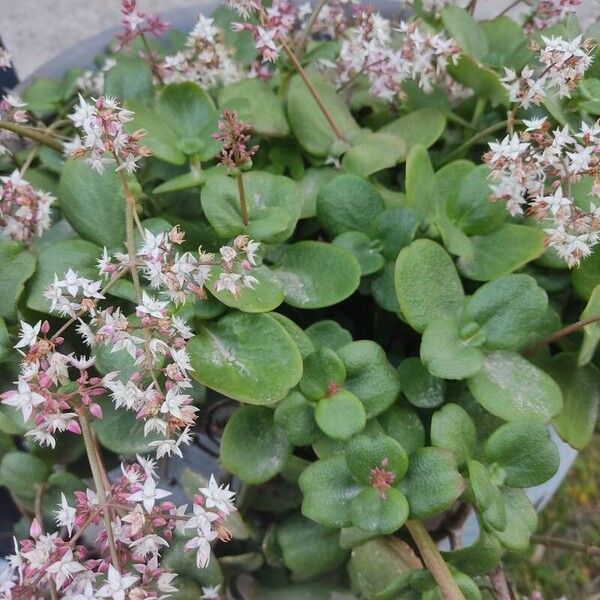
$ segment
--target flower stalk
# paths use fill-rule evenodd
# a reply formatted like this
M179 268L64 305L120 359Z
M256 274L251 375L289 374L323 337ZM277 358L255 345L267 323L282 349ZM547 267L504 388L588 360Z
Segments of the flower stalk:
M10 123L6 121L0 120L0 129L4 129L20 136L30 139L48 147L58 152L62 152L63 146L60 142L46 135L40 131L31 127L21 125L14 123Z

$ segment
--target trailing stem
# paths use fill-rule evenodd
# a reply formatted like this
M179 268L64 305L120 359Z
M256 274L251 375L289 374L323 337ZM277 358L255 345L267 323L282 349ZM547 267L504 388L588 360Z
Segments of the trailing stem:
M298 41L297 46L298 56L301 58L303 55L311 35L312 31L320 13L326 4L328 0L319 0L312 13L307 24Z
M77 410L86 452L91 469L94 482L98 498L99 505L102 510L112 561L116 569L122 572L122 569L112 530L112 518L107 498L106 490L104 482L105 477L103 473L99 458L97 454L92 431L87 417L85 407L82 407Z
M237 175L237 183L239 195L240 205L242 220L246 227L249 223L249 216L248 212L246 196L245 191L243 180L243 176L240 171Z
M523 351L523 355L528 356L533 355L543 348L559 340L564 337L582 329L586 326L600 321L600 315L595 315L595 316L573 323L557 331L553 334L541 340Z
M59 152L62 152L64 146L59 141L55 140L36 129L0 120L0 128L11 132L23 137L28 138L53 149Z
M465 600L463 595L451 574L435 543L421 522L413 520L406 522L406 526L414 541L420 553L422 559L427 568L431 573L437 584L442 594L443 600Z

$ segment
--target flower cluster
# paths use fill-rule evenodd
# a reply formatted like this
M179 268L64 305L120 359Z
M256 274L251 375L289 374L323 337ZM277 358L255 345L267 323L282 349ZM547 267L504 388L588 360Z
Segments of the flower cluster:
M569 42L561 37L542 37L544 47L534 47L538 52L539 67L533 67L526 65L519 74L513 69L505 67L505 75L501 80L509 95L509 100L527 109L530 105L540 105L548 95L558 95L558 97L569 97L592 63L591 54L594 48L594 43L590 40L584 40L579 36Z
M104 89L106 73L112 69L116 64L116 60L110 57L105 59L103 65L97 70L85 70L75 81L75 85L78 90L83 93L98 96L102 95Z
M122 0L121 10L123 31L117 37L117 50L130 46L135 39L146 35L161 36L170 26L158 16L153 14L148 14L137 9L137 4L136 0Z
M568 195L571 185L585 177L589 179L593 195L600 196L600 123L589 127L584 122L580 131L571 133L568 127L551 131L546 119L525 120L525 131L507 136L500 142L490 143L490 151L483 157L492 170L494 200L504 200L511 215L527 214L550 224L545 230L548 235L547 242L569 266L577 265L580 260L591 253L591 248L600 242L600 209L590 202L589 206L583 206Z
M205 88L210 88L220 84L226 85L239 80L242 75L241 68L233 57L233 51L225 45L223 32L214 24L214 20L200 14L195 26L188 35L185 49L173 55L167 56L158 63L158 71L162 80L166 83L172 83L184 81L193 81Z
M398 31L401 35L400 42L393 37L391 23L369 7L357 7L354 12L356 25L343 42L337 64L340 83L346 84L354 80L358 75L363 74L367 76L372 94L387 101L391 101L403 96L402 83L407 80L413 80L426 92L430 92L435 85L443 85L453 97L458 94L459 86L449 78L446 70L449 62L455 62L460 54L456 42L440 33L434 35L423 30L416 21L400 23Z
M30 538L15 543L15 554L8 557L8 565L0 574L0 598L38 598L44 590L52 589L66 600L80 600L90 598L121 600L130 599L165 599L179 590L174 584L177 576L160 565L161 554L176 534L187 537L185 551L195 551L197 568L206 568L210 560L211 545L215 540L228 541L231 536L225 525L227 517L236 510L233 503L234 493L226 486L218 485L214 477L193 497L192 513L187 512L187 505L179 506L166 499L171 493L157 487L157 476L154 461L138 457L135 463L121 466L121 474L108 487L105 507L101 507L96 493L90 489L75 493L75 505L71 507L63 493L55 515L59 531L49 534L44 532L39 521L35 518L30 529ZM95 550L82 544L82 534L92 525L100 528L95 540ZM218 588L203 588L203 598L219 598ZM109 533L101 516L106 507L111 516ZM114 549L111 554L109 535Z
M221 163L231 169L236 169L240 168L247 169L252 164L251 158L258 150L257 144L249 148L247 145L250 139L251 126L239 120L237 113L229 109L225 109L218 124L219 132L213 135L213 138L224 143L220 155Z
M534 30L541 31L558 23L564 19L567 15L575 12L583 0L540 0L535 10L530 19L531 22L526 24L526 31L530 31Z
M20 99L17 95L13 94L4 95L0 100L0 120L20 125L28 122L29 116L25 108L28 105ZM11 153L11 143L18 139L18 136L14 133L5 129L0 129L0 156Z
M22 242L28 242L35 236L39 236L51 225L50 208L55 199L50 193L35 189L20 174L16 169L10 176L0 177L0 237Z
M142 129L130 134L125 131L124 125L133 119L133 113L128 110L121 108L116 99L102 96L88 104L80 94L79 99L79 105L69 117L75 126L83 131L83 137L76 136L72 141L65 145L65 153L69 156L78 158L88 156L87 161L97 172L102 173L105 168L105 164L116 163L118 170L124 169L128 172L134 172L138 167L139 160L143 157L149 156L150 151L139 143L146 133Z

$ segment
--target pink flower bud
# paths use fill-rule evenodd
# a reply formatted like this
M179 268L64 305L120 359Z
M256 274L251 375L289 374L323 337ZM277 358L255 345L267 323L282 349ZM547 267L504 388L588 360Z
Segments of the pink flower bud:
M81 429L79 424L78 421L73 420L68 422L66 427L69 432L80 435L81 433Z
M242 269L247 270L251 270L252 266L250 262L246 259L244 259L243 261L242 259L241 265Z
M46 320L44 320L43 324L42 322L41 331L42 333L47 334L50 330L50 323Z
M90 413L95 417L98 419L102 419L103 415L101 407L96 403L92 403L89 407Z
M40 385L44 388L50 388L52 384L52 381L50 377L45 372L41 372L38 377Z
M34 538L35 539L39 537L42 533L43 531L41 526L37 518L34 518L31 524L30 529L30 536Z

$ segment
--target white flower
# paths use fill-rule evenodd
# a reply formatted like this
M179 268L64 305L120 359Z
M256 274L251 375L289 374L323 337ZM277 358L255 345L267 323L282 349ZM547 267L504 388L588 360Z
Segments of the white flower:
M147 314L156 318L164 318L165 314L165 309L169 302L162 302L157 300L153 298L144 291L143 290L142 299L142 304L138 306L136 310L138 313Z
M152 511L157 500L171 495L171 492L156 488L156 483L152 477L148 477L145 482L142 488L136 492L128 496L127 499L130 502L141 502L148 513Z
M159 591L170 594L179 591L178 588L174 587L171 583L178 575L175 573L163 572L159 577L157 581L157 587Z
M211 529L210 523L202 522L196 532L197 535L187 542L184 547L185 550L191 550L196 549L196 563L198 568L202 569L206 568L210 560L211 549L210 542L214 540L218 537L218 533Z
M167 392L165 399L160 408L160 412L164 414L167 413L172 415L178 419L182 419L181 407L189 403L191 399L188 395L178 394L176 390L170 388Z
M22 412L24 421L26 421L30 418L33 411L33 408L45 402L45 397L36 392L32 391L28 383L21 379L17 382L18 390L12 390L2 395L3 403L21 410Z
M111 565L109 566L106 583L97 592L97 596L100 598L112 598L112 600L125 600L125 593L139 578L126 573L122 575Z
M526 127L526 131L537 131L541 129L546 122L546 117L542 117L540 118L534 118L529 120L525 119L523 121Z
M72 366L80 370L87 370L95 364L95 357L86 357L82 355L78 359L74 356L70 356L70 362Z
M193 503L193 511L194 513L184 525L184 529L198 529L204 527L212 528L212 522L216 521L219 517L215 512L205 510L203 507Z
M134 555L145 558L148 556L157 556L160 552L161 547L165 546L169 546L168 542L163 538L155 534L149 534L142 537L130 544L130 548L134 549Z
M220 595L220 585L210 587L202 587L202 595L200 596L200 600L219 600L221 596Z
M21 331L19 335L19 339L18 343L13 347L16 349L27 347L32 347L37 341L37 337L40 331L42 325L42 321L38 321L34 326L31 326L27 323L23 321L20 321Z
M215 284L215 290L218 292L224 290L230 291L233 295L237 295L239 291L239 286L237 282L241 277L242 275L235 273L224 272L220 274L218 279Z
M256 262L255 260L256 256L256 252L260 245L260 243L253 240L249 240L246 246L246 256L251 265L256 266Z
M76 509L68 505L65 495L61 491L61 502L58 506L60 507L59 510L55 511L56 517L55 519L58 526L61 527L63 526L67 528L69 537L71 537L75 521Z
M222 246L220 249L220 253L224 262L231 263L236 259L237 253L235 249L229 246Z
M233 501L235 494L235 492L230 491L229 486L218 485L212 473L207 488L200 488L200 492L206 499L206 508L215 508L225 515L229 515L236 510Z
M74 559L73 553L70 548L65 555L57 562L53 563L46 568L47 572L54 574L54 578L57 588L61 588L65 581L71 579L74 574L85 570L84 566Z

